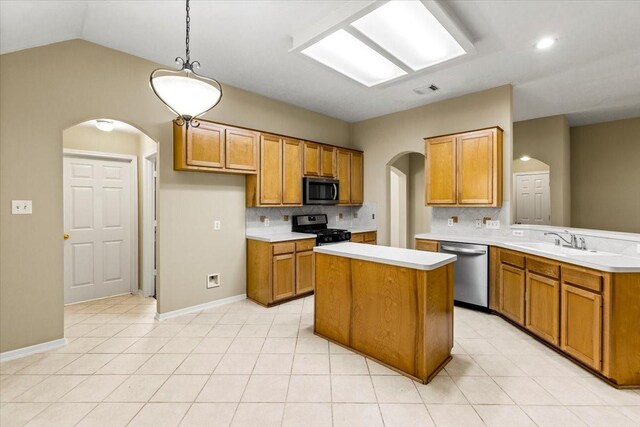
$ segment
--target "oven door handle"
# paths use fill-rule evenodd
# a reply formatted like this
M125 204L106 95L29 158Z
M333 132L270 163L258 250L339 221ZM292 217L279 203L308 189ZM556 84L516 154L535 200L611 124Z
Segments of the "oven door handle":
M462 248L457 248L449 246L442 245L441 248L443 250L454 253L466 255L482 255L486 254L486 250L478 250Z
M332 200L337 200L338 191L337 188L337 184L333 183L335 184L332 184L332 188L331 193Z

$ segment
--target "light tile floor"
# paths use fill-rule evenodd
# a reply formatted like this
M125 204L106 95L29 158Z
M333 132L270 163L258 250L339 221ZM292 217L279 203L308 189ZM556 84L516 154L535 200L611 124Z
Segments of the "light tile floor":
M313 335L313 296L268 309L247 300L160 322L154 320L155 300L132 296L122 296L65 307L67 347L0 364L0 426L143 426L382 426L579 426L615 426L640 425L640 390L616 390L497 317L456 307L454 360L428 385L418 384L382 366Z

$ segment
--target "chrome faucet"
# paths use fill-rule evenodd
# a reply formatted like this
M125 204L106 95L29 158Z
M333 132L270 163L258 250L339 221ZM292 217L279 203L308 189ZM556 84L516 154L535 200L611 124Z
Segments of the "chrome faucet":
M565 242L566 244L562 246L576 249L583 250L587 250L586 245L585 239L582 237L578 238L578 236L574 234L567 230L563 232L569 234L569 240L568 240L557 232L545 232L544 235L556 235L559 239L556 239L556 245L560 245L560 239Z

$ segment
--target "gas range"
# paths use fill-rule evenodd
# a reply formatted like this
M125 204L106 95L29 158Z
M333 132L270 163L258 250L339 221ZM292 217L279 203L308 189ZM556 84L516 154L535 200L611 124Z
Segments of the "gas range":
M347 230L327 228L327 214L317 214L315 215L297 215L292 217L292 231L296 232L314 234L316 235L316 245L320 246L335 243L350 241L351 237L351 233Z

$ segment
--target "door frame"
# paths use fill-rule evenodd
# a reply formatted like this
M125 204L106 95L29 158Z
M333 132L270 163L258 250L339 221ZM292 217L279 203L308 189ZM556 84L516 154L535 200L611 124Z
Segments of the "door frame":
M131 172L130 176L131 192L131 234L130 238L132 243L131 258L130 260L131 264L130 292L133 294L138 294L138 196L137 156L122 154L81 150L64 148L63 151L63 158L77 158L120 161L131 164ZM65 213L64 196L63 197L63 217Z
M539 171L513 172L512 175L512 189L513 211L512 209L513 217L512 222L517 221L517 177L519 176L532 175L547 174L549 182L549 198L551 199L551 195L550 187L551 183L550 178L550 170L541 170ZM549 217L551 216L551 201L549 199ZM551 225L551 218L549 218L549 224L547 225Z
M407 175L399 169L393 166L388 166L389 174L389 244L393 245L392 240L394 240L393 235L394 231L392 227L394 221L398 221L398 247L403 248L407 248L407 234L408 212L407 189ZM398 204L393 203L394 178L398 180ZM397 218L394 218L394 210L398 209Z
M156 240L154 230L157 226L157 217L155 214L157 203L157 189L155 184L157 177L157 151L144 157L142 165L143 171L143 216L142 220L143 234L143 244L142 275L141 273L142 286L140 290L143 296L148 297L156 295L157 278L156 269Z

